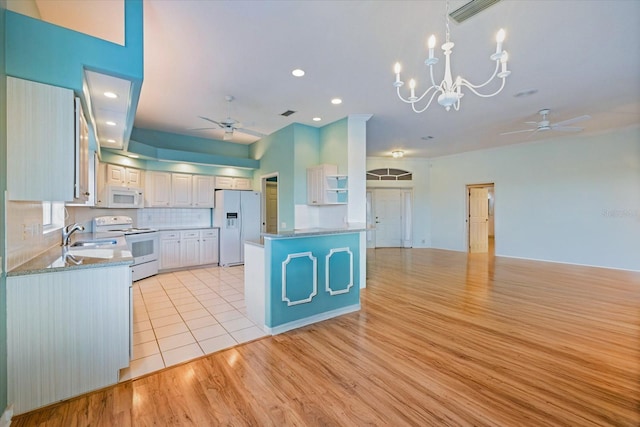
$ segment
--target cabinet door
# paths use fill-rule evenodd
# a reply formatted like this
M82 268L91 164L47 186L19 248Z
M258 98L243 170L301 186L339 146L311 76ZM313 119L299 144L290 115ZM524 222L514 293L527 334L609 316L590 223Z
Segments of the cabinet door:
M233 178L229 177L226 177L219 176L215 177L215 188L218 189L233 189L234 181L233 183Z
M307 169L307 203L310 205L317 205L324 204L323 172L321 167L313 167Z
M192 205L195 207L214 207L214 182L213 184L214 177L199 175L194 175L192 180L193 192Z
M219 262L219 257L218 253L219 249L218 230L205 230L201 232L200 250L201 260L201 264L214 264Z
M189 174L185 174L173 173L172 176L171 205L175 207L191 207L192 201L192 176Z
M136 187L141 188L143 184L142 183L143 175L141 170L130 168L126 168L125 173L125 180L126 186L131 187Z
M235 178L233 179L234 183L234 189L241 190L250 190L252 189L251 180L247 178Z
M163 238L161 235L160 244L160 262L159 269L169 269L176 268L180 267L180 241L178 237L172 238Z
M92 159L89 152L89 139L88 126L85 118L78 98L76 98L76 148L76 166L77 170L76 175L76 189L74 203L84 203L89 200L90 192L90 185L89 170Z
M115 165L111 164L107 164L106 167L107 178L106 179L106 184L110 185L125 186L126 184L126 168L123 166Z
M145 192L146 205L154 207L166 207L170 206L171 200L171 173L151 171L147 173Z
M74 110L74 94L72 90L52 86L11 77L7 77L6 119L7 147L6 155L10 160L7 164L7 191L9 200L51 201L74 201L74 153L75 149Z
M199 231L187 231L181 233L181 245L180 249L181 267L196 265L200 264L200 235Z

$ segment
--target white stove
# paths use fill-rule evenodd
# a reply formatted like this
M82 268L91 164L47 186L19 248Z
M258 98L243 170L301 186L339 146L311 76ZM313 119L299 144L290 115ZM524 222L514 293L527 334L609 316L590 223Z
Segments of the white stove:
M94 226L94 233L97 238L124 236L128 247L134 258L134 262L131 266L132 280L135 281L154 275L158 273L158 249L159 247L158 230L150 228L139 228L133 227L133 221L131 217L125 216L102 216L94 218L93 222Z

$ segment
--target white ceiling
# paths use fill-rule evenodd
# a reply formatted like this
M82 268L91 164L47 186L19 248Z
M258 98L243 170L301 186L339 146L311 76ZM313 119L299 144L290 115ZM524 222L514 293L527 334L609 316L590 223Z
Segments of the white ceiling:
M580 124L587 134L640 124L640 0L573 1L569 0L504 0L461 24L451 22L451 40L456 43L451 57L454 76L458 74L475 83L483 82L494 70L489 55L495 51L495 34L500 27L508 33L503 47L509 52L511 74L501 95L484 100L466 91L459 111L447 112L435 103L425 113L416 114L395 95L393 65L397 60L403 64L403 80L415 77L423 88L426 80L426 38L434 32L440 45L444 38L445 1L236 1L144 0L145 43L144 80L134 126L222 140L222 131L191 131L209 124L197 116L205 116L219 121L228 116L225 95L234 95L231 116L241 121L242 126L268 135L294 122L320 127L351 114L369 113L367 156L388 156L393 149L402 149L409 157L429 157L566 135L554 132L538 133L533 140L526 134L499 136L503 132L527 128L524 121L539 121L538 109L550 107L552 123L587 114L593 118ZM443 56L437 47L436 79L442 79ZM530 97L513 97L518 92L536 88L538 92ZM296 79L290 73L293 68L304 68L306 76ZM247 143L256 139L236 133L234 142ZM343 105L335 106L329 102L334 97L343 98ZM297 112L288 118L279 115L289 109ZM451 1L451 11L465 2ZM311 121L316 115L323 118L319 123ZM420 138L434 136L428 142Z

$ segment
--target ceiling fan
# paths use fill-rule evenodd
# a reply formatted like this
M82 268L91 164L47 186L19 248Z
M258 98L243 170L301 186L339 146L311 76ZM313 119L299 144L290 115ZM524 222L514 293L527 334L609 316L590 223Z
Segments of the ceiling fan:
M580 127L570 126L569 125L590 119L592 116L584 115L570 119L555 123L551 123L548 118L551 109L541 109L538 113L542 116L542 120L538 122L529 121L524 123L536 126L529 129L501 133L500 135L506 135L519 133L532 132L531 136L532 136L539 132L543 132L551 130L553 131L574 132L578 132L584 129Z
M197 116L200 118L215 124L220 128L224 130L223 140L231 140L235 131L246 134L262 138L266 135L259 132L244 128L243 128L241 123L237 120L230 117L230 106L235 97L230 95L224 97L228 104L228 111L227 118L220 121L217 121L207 117L201 116ZM208 127L204 128L195 128L190 130L198 130L219 129L215 127Z

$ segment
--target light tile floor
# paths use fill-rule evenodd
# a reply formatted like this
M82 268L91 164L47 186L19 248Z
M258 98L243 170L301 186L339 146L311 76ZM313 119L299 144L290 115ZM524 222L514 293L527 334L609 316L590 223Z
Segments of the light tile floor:
M160 274L134 283L133 288L134 311L133 330L133 356L129 367L120 371L120 381L138 377L149 373L267 335L247 318L244 300L244 266L235 267L217 267L189 270Z

